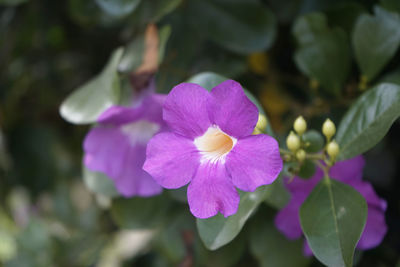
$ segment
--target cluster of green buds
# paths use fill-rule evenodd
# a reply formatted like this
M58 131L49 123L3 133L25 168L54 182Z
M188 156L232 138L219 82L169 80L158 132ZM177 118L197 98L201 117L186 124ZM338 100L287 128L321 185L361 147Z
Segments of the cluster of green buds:
M297 160L301 162L305 160L306 156L306 153L302 147L303 145L301 140L301 136L306 132L307 128L307 124L303 117L299 116L295 121L293 127L295 131L295 132L291 131L286 140L286 143L289 150L294 153L294 154L297 159Z
M326 152L330 157L333 162L334 162L339 153L339 146L335 140L332 140L332 138L335 134L336 132L336 128L334 123L329 119L327 119L324 123L322 128L322 132L326 138L326 142L327 144L325 150L326 148Z
M302 163L306 159L318 160L322 160L326 162L326 164L330 166L333 165L339 153L339 146L336 141L332 139L336 132L336 128L334 123L329 119L324 122L322 128L322 132L326 140L326 144L323 150L324 153L308 154L306 152L308 144L303 137L307 130L307 124L305 120L301 115L295 121L293 126L294 131L291 131L286 140L286 144L289 151L284 151L284 158L288 161L296 161Z

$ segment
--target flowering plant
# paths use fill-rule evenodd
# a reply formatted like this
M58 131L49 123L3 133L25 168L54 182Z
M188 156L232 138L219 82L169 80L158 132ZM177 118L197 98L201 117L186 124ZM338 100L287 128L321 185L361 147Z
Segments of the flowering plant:
M397 0L346 1L270 0L98 0L88 1L68 0L64 6L47 1L0 0L0 31L3 35L0 54L5 66L0 83L0 266L235 266L400 266L399 234L398 167L399 154L400 76L398 60L400 56L400 7ZM71 88L88 80L72 92Z

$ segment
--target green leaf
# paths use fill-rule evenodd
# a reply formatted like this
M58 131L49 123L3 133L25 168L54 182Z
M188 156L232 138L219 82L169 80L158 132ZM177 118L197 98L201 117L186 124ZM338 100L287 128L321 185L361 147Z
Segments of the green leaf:
M290 195L286 188L285 189L284 183L282 178L283 176L282 171L279 176L272 184L268 185L268 188L264 202L268 205L274 208L278 209L282 209L288 202L290 198Z
M400 13L400 1L396 0L381 0L380 3L381 6L387 10L395 12Z
M355 26L352 38L354 48L357 62L362 73L370 82L375 77L395 54L400 44L400 17L398 14L392 13L377 6L374 8L375 16L364 14L359 17Z
M86 185L91 192L103 195L109 197L115 197L119 195L119 194L116 189L112 180L104 174L99 172L94 172L84 167L83 172L83 179Z
M370 89L358 98L344 116L338 128L336 139L340 147L340 152L339 159L342 160L350 158L365 152L377 144L385 135L393 123L400 115L400 86L388 83L378 84L375 88Z
M120 17L126 16L134 10L135 10L141 1L142 0L95 0L98 5L102 8L102 10L113 16Z
M337 27L330 29L327 24L327 20L325 15L321 13L312 13L298 18L294 25L293 32L298 43L298 47L295 53L295 61L299 69L310 78L317 80L326 91L331 94L338 95L348 75L351 64L350 49L346 34L343 30Z
M271 47L276 35L276 21L272 12L264 5L261 2L252 0L238 0L234 1L226 0L193 0L187 2L188 10L193 22L193 26L217 43L234 52L246 54L247 53L266 50Z
M379 83L392 83L400 85L400 69L397 69L393 71L388 73L382 77L379 81Z
M203 72L198 74L197 74L188 79L186 82L190 83L194 83L199 85L208 90L211 91L212 88L229 79L229 78L223 76L215 73L209 72ZM264 114L262 115L266 116L261 104L258 101L249 91L244 88L244 91L247 97L257 106L259 113ZM273 136L273 132L267 117L267 122L266 133L272 136Z
M303 256L303 244L302 240L290 241L277 230L272 219L262 217L257 217L253 224L251 224L250 241L250 252L258 261L260 267L267 267L271 266L276 267L281 267L294 266L299 267L308 266L309 260Z
M146 25L149 23L155 23L157 22L166 15L171 12L178 7L182 0L145 0L141 2L132 15L132 25Z
M160 227L164 222L168 216L168 210L170 206L170 201L167 200L164 195L160 195L154 197L146 198L138 197L128 198L130 199L123 198L119 198L114 200L112 204L111 211L112 217L119 227L123 228L134 229L150 229Z
M197 219L197 226L200 237L207 248L211 250L215 250L232 241L239 233L248 219L258 206L265 198L270 190L268 186L263 186L252 192L240 192L240 202L238 210L235 214L226 218L221 213L215 216L207 219Z
M318 131L314 130L309 130L302 136L303 140L306 144L308 144L306 148L305 149L306 152L312 153L316 153L321 151L324 146L324 139L322 136Z
M330 178L323 178L313 190L300 208L300 221L303 232L311 249L318 260L329 266L352 266L354 251L363 231L366 222L367 212L367 205L365 199L352 187Z
M312 160L305 160L301 165L300 169L298 173L298 175L300 178L307 179L311 178L314 174L316 170L316 167Z
M118 103L120 91L119 79L118 77L117 68L123 52L122 47L113 52L108 63L101 73L85 84L77 89L65 99L60 108L60 113L63 118L71 123L82 124L93 123L103 111L114 104Z

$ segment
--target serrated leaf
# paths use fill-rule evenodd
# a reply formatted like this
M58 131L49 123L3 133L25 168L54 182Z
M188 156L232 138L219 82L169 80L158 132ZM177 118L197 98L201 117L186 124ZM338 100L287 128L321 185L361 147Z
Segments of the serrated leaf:
M123 48L119 48L113 52L108 63L101 73L71 93L62 103L60 109L60 113L63 118L68 121L77 124L86 124L95 122L99 115L106 109L119 101L120 88L117 68L123 52Z
M348 75L351 64L350 49L346 33L341 29L337 27L330 29L327 24L327 20L325 15L321 13L312 13L303 16L296 20L293 31L298 43L298 48L295 53L295 61L299 69L306 75L313 79L317 80L325 91L335 95L339 94Z
M352 37L352 41L358 65L362 73L367 79L369 81L375 78L376 76L394 55L396 52L400 44L400 15L393 13L376 6L374 10L375 12L375 16L364 14L359 17L356 23Z
M264 5L261 2L252 0L238 0L234 1L226 0L193 0L187 2L188 6L188 12L194 21L193 25L198 31L203 33L217 43L234 52L246 54L253 52L257 52L265 50L271 47L276 35L276 21L273 13Z
M193 76L186 81L187 82L191 83L195 83L210 91L214 87L223 82L229 79L229 78L223 76L212 72L203 72ZM249 91L244 88L244 91L247 97L257 106L259 113L264 114L262 115L266 116L261 104L258 101ZM267 134L273 136L273 132L267 117L267 125L265 130Z
M400 86L388 83L383 83L371 88L357 99L346 113L341 121L337 132L336 139L340 147L339 159L342 160L350 158L363 153L377 144L385 135L393 123L400 115Z
M352 266L354 251L356 246L365 226L367 214L367 205L365 199L352 187L330 178L324 178L316 186L304 202L300 208L300 221L303 232L311 249L318 260L329 266Z
M268 186L263 186L252 192L240 192L240 203L237 212L233 215L226 218L221 214L215 216L207 219L197 219L197 227L200 237L207 248L211 250L215 250L232 241L239 233L248 219L258 206L265 198L270 190Z
M114 185L114 182L108 177L104 174L99 172L94 172L84 167L83 170L83 179L86 185L91 192L109 197L115 197L119 195L119 194Z

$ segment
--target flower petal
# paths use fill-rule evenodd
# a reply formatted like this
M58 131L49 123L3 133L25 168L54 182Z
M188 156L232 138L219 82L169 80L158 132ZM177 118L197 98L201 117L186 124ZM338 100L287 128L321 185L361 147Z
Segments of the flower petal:
M206 90L197 84L185 83L181 83L173 88L166 98L163 109L163 118L171 129L175 132L179 134L193 139L203 134L211 124L207 112L206 103L210 96Z
M84 163L90 170L106 173L109 178L113 180L118 191L123 195L127 197L136 195L143 196L150 196L160 193L162 189L149 175L142 170L142 166L145 159L145 145L140 145L132 146L127 137L121 133L118 127L111 127L99 126L92 129L85 138L84 145L85 154Z
M232 80L228 80L211 89L211 97L207 105L210 117L212 123L219 126L222 130L232 136L238 138L251 135L255 127L258 120L258 109L248 98L245 94L242 87L238 82Z
M264 134L260 134L258 135L254 135L241 139L239 139L237 143L227 156L226 163L227 169L231 176L233 184L238 188L244 191L253 191L259 186L272 183L278 176L281 170L282 170L283 162L280 156L278 142L273 138Z
M307 257L311 257L313 254L313 253L306 239L304 239L303 246L303 255Z
M387 226L385 220L384 212L374 207L368 206L368 215L366 225L363 233L357 246L358 248L363 249L369 249L378 246L382 241L387 231Z
M152 177L142 169L143 164L145 160L146 150L146 145L136 145L136 146L129 148L124 159L124 167L121 174L115 181L115 185L118 191L124 196L129 197L137 195L145 197L155 195L161 193L162 187L156 183Z
M351 181L356 180L360 181L362 178L363 170L365 163L365 162L362 156L358 156L351 159L343 161L336 162L334 166L331 168L329 173L331 177L332 177L338 180L346 183Z
M98 118L97 122L104 124L108 124L119 125L127 123L138 120L147 120L153 122L159 123L160 125L164 124L162 117L162 108L165 97L164 95L150 93L143 96L136 106L132 107L118 106L112 106L103 112Z
M99 126L91 129L85 138L83 145L85 153L84 159L84 163L90 170L102 172L108 175L109 177L114 178L119 176L124 167L124 158L130 146L129 141L119 130L117 127Z
M207 163L199 166L196 174L191 183L189 184L187 193L188 197L188 201L192 214L198 218L208 218L213 216L220 212L226 217L236 213L240 199L239 195L229 178L226 170L224 164L217 164Z
M181 187L187 184L193 177L200 163L200 155L194 145L192 140L186 138L169 132L166 132L155 135L149 142L147 146L147 156L143 168L147 172L162 186L166 188L173 189Z
M299 210L301 205L306 198L297 198L296 196L292 196L292 198L288 204L281 210L278 213L274 221L276 226L287 238L292 240L300 238L302 235L302 231L299 218Z

